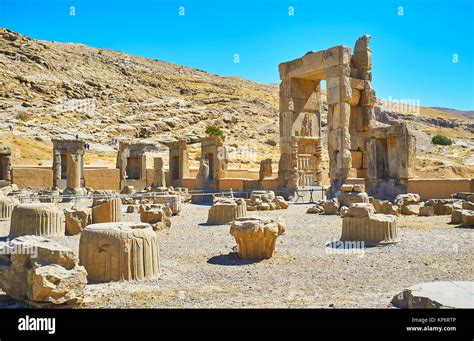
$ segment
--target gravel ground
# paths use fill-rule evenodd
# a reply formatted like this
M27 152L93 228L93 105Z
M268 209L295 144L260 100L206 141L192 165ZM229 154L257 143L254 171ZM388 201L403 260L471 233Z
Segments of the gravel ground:
M87 307L123 308L128 307L140 308L169 307L198 308L228 308L251 307L285 308L290 307L383 308L388 306L392 297L403 289L416 283L440 280L474 280L473 230L456 228L449 224L450 216L422 217L398 217L401 241L397 244L354 250L350 252L325 246L340 238L342 221L339 216L324 216L304 213L310 205L290 205L288 210L260 212L248 212L252 215L264 217L282 217L287 225L287 233L278 238L274 258L258 262L243 262L234 253L236 244L229 232L230 225L206 226L208 206L185 204L181 214L172 218L172 227L168 230L158 232L160 236L160 253L161 273L159 277L139 282L123 282L87 285L86 291L90 299ZM53 238L78 252L79 236ZM7 298L0 289L0 307L13 307L18 305ZM8 222L0 222L0 236L8 236ZM125 214L125 220L138 220L138 214Z

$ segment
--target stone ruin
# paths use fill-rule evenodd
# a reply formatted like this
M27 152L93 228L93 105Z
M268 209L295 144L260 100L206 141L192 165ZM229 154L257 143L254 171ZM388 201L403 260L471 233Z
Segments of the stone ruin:
M169 149L169 161L170 185L174 187L182 187L182 179L189 177L189 163L188 165L189 157L187 148L187 144L185 140L174 141L165 143Z
M150 224L154 231L157 231L169 228L171 227L171 222L170 217L174 214L171 208L165 205L157 204L143 204L139 206L140 220L141 222Z
M59 207L54 204L42 203L28 203L26 204L20 204L14 207L11 215L10 228L10 234L9 236L13 238L26 235L49 236L62 236L65 234L64 215L63 211Z
M12 177L11 173L12 167L11 154L11 150L9 147L3 146L0 145L0 188L10 185L12 182Z
M227 151L220 137L216 136L208 136L201 138L201 155L199 172L197 178L198 188L208 188L219 189L219 179L225 178L227 169L228 159Z
M146 157L145 152L150 149L154 148L153 144L142 142L127 142L121 141L119 144L119 150L117 154L117 159L116 166L120 171L120 188L124 188L126 186L134 186L135 189L142 190L147 187L146 175Z
M8 243L0 244L0 287L7 295L19 299L26 299L32 302L39 302L55 304L80 304L84 298L84 289L87 283L87 273L84 267L78 265L78 259L73 251L46 238L32 235L17 237Z
M325 80L327 84L327 98L328 112L327 119L330 187L328 197L332 198L337 196L342 186L349 177L369 178L371 191L378 191L379 196L392 196L400 190L406 192L406 179L412 176L415 139L405 128L375 128L374 106L376 102L376 96L372 84L372 52L369 46L370 36L364 35L357 40L352 55L350 48L345 46L337 46L323 51L309 52L302 57L279 65L280 82L280 146L279 177L280 187L293 191L302 186L317 185L321 183L322 174L321 165L321 94L320 81ZM386 172L376 164L380 160L388 160L394 146L398 149L400 163L393 172ZM385 190L386 186L392 184L392 190Z
M84 163L85 141L78 139L73 140L61 139L53 139L53 163L52 167L53 171L53 190L64 190L63 193L72 195L83 194L85 193L84 184Z
M368 165L368 194L376 198L394 198L399 194L407 193L408 189L408 179L414 177L414 171L416 152L416 138L409 131L405 123L384 127L377 127L373 129L372 134L367 144L367 152L369 160Z
M398 234L398 230L396 217L392 215L376 214L374 208L371 204L363 203L355 203L350 206L344 215L342 229L341 241L352 242L363 242L365 246L373 246L381 244L387 244L396 243L400 241Z
M235 238L238 249L238 256L243 259L252 260L259 260L271 258L274 253L276 240L278 236L285 234L286 224L280 219L263 219L252 217L243 217L235 220L232 224L230 230L230 234Z
M229 223L239 218L245 217L247 214L247 207L246 203L244 199L222 198L217 199L209 210L207 224L212 225L221 225Z
M153 185L153 189L160 188L166 188L166 179L164 167L164 161L162 157L157 157L155 158L154 159L154 172Z
M19 200L12 196L4 196L1 192L0 195L0 221L3 220L7 220L11 218L12 212L15 206L16 206L20 203Z
M93 192L96 196L93 200L91 211L92 223L97 224L97 223L116 222L121 222L123 218L122 217L122 201L120 197L116 194L111 191L103 190Z
M289 205L282 196L276 196L274 191L262 190L255 190L250 193L250 199L245 199L247 206L247 211L263 211L272 210L287 209Z
M115 223L105 223L88 225L81 234L79 246L79 255L80 265L84 266L87 271L89 281L102 282L132 280L139 280L155 276L159 273L159 254L158 237L155 233L150 225L146 223L124 222L117 222Z

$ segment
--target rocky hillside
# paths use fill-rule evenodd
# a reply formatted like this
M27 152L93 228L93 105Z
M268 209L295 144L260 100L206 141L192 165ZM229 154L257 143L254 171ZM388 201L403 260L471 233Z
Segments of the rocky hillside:
M158 143L184 136L190 142L196 142L204 132L206 126L212 124L222 127L226 134L226 144L240 147L245 152L233 155L233 167L255 167L259 160L268 157L278 160L278 84L259 84L235 77L223 77L199 70L160 61L138 57L115 51L93 48L79 44L38 41L8 30L0 29L0 135L3 141L11 145L14 153L14 164L49 164L51 159L51 138L79 136L90 141L91 150L87 155L86 164L114 165L116 147L111 141L118 138L137 137ZM394 111L379 110L379 120L405 120L417 132L420 156L418 171L441 171L444 176L473 176L473 123L470 118L431 108L423 108L419 115L406 114ZM430 144L430 135L441 132L455 138L455 146L443 149ZM191 148L194 165L198 156L198 144ZM323 112L323 131L325 127L325 112ZM374 78L381 77L375 69Z

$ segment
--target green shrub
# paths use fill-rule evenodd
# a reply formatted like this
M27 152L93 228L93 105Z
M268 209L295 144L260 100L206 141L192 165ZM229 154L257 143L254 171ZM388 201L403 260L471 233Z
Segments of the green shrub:
M225 135L223 131L219 127L211 125L212 126L207 126L205 133L211 136L219 136L222 140L223 142L225 139Z
M453 141L449 138L445 136L441 135L435 135L432 139L432 143L436 145L442 145L446 146L448 145L452 145Z

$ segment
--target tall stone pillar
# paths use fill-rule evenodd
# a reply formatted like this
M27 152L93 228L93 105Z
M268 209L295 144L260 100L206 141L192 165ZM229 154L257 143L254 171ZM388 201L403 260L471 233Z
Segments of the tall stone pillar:
M67 188L70 189L77 189L81 187L81 173L82 175L81 168L81 155L75 154L68 154L67 157Z
M12 180L11 176L12 164L11 159L11 155L6 155L4 158L5 165L4 168L4 180L7 182L11 182Z
M327 83L328 123L328 146L331 187L328 196L332 197L336 196L340 189L348 177L351 167L352 159L350 149L350 143L351 143L349 130L350 108L350 103L352 93L349 81L349 77L343 76L328 78Z
M53 164L52 168L53 172L53 189L57 190L58 189L60 188L61 174L62 169L61 162L61 154L59 150L53 149Z
M154 177L153 186L156 187L166 187L165 173L164 168L164 161L162 157L158 157L154 158Z

